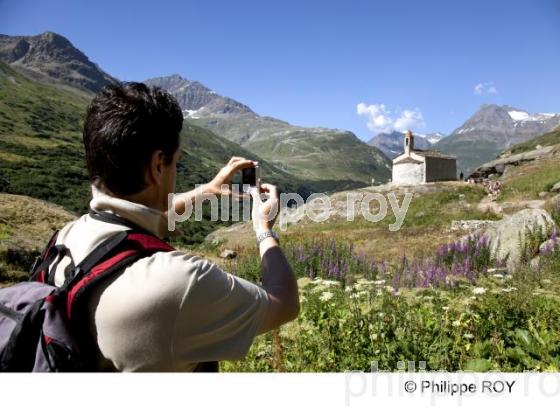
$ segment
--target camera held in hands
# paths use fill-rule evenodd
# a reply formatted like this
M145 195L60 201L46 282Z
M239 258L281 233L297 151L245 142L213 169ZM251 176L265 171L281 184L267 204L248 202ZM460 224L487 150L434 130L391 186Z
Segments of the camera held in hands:
M261 179L260 172L260 166L256 162L254 167L246 168L242 170L242 188L244 193L249 193L252 189L256 189L260 192L260 183Z

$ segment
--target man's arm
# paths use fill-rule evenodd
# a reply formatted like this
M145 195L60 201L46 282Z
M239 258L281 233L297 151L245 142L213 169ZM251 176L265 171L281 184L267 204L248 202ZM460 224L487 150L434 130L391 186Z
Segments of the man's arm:
M268 307L257 333L264 333L296 318L300 310L297 280L277 240L272 237L266 237L259 245L263 275L263 287L267 292L269 299ZM278 190L274 185L263 184L261 189L269 195L265 202L261 201L260 193L253 192L253 227L257 235L272 229L277 216L279 207Z
M269 237L262 241L260 245L260 251L262 263L263 277L263 287L268 294L270 302L266 313L257 332L259 334L267 332L295 319L298 315L300 310L297 280L277 241L273 238Z
M255 166L256 162L239 157L232 157L228 163L223 167L213 179L213 180L190 191L174 195L173 207L176 214L181 215L184 213L186 205L187 203L193 204L197 201L201 201L214 195L218 196L223 195L232 195L231 190L228 189L224 191L222 188L228 186L231 182L233 175L245 168L249 168Z
M269 301L268 307L257 333L264 333L296 318L300 310L297 280L287 260L276 239L269 237L259 243L259 248L263 273L263 287L267 293ZM220 171L213 180L191 191L175 195L174 207L177 214L182 214L187 203L193 203L197 200L201 200L210 195L232 194L222 191L222 187L229 184L233 175L243 169L254 166L255 162L244 158L234 157ZM272 229L279 211L279 196L277 187L267 184L262 184L261 190L269 196L264 202L259 192L253 191L251 194L253 198L253 209L252 213L253 227L257 236L261 233Z

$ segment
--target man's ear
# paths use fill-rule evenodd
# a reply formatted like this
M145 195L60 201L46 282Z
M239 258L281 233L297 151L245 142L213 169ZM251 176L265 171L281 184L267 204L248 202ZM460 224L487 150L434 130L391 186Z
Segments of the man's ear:
M162 150L157 150L152 153L150 164L148 169L148 173L147 178L148 178L148 182L159 186L162 184L163 173L165 162L165 156Z

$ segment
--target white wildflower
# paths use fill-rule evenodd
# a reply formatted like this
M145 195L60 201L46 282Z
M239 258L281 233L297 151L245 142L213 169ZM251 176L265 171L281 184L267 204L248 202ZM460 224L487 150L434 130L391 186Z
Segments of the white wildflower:
M516 287L507 287L509 288L505 288L501 289L502 292L507 293L514 291L518 290L517 289Z
M319 299L324 302L325 302L333 298L334 296L334 294L332 292L326 291L322 293Z
M486 292L486 288L482 287L475 287L472 291L473 294L476 295L481 295L485 293Z

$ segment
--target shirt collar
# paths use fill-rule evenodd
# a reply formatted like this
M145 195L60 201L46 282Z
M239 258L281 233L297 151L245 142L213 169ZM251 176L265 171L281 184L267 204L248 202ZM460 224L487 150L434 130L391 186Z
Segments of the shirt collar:
M91 187L92 193L92 199L90 202L90 208L98 212L107 211L115 214L130 221L151 233L161 238L172 236L178 236L182 233L176 227L174 231L168 231L167 213L144 205L108 195L92 185Z

